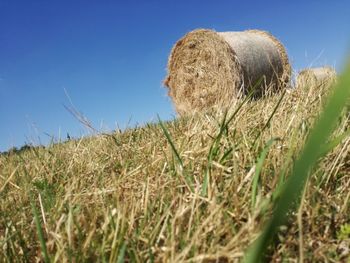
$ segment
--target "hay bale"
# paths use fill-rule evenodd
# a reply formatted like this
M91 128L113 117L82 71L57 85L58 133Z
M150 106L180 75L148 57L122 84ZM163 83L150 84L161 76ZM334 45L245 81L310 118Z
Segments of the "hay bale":
M296 79L296 87L302 87L300 88L307 86L317 86L329 84L333 82L336 78L336 72L332 67L326 66L322 66L324 67L313 68L309 68L301 70L298 75Z
M281 90L290 80L291 69L285 48L277 39L267 32L256 30L251 30L240 32L217 32L210 30L201 29L190 32L176 43L171 52L168 63L168 75L163 83L169 88L169 95L172 99L179 114L185 114L209 109L214 106L226 107L230 105L240 96L248 93L261 78L263 83L255 89L257 96L261 96L268 88L273 91Z

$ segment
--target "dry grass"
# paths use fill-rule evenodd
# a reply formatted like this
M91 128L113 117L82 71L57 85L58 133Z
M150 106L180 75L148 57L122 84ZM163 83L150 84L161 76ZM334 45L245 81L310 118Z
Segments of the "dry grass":
M288 91L284 94L246 103L227 126L222 123L225 114L219 112L182 118L163 124L148 124L143 127L49 146L45 148L33 148L17 153L1 154L0 162L0 262L45 260L45 256L53 262L83 261L132 262L236 262L242 259L243 253L254 240L271 212L271 205L300 151L324 100L324 96L329 90L329 86L311 86ZM302 199L302 206L296 214L291 214L287 227L282 227L267 258L273 262L297 262L301 256L308 262L336 262L349 260L350 210L349 202L350 176L350 140L349 135L319 163L317 169L313 171ZM333 136L337 137L349 129L349 111L345 111ZM237 108L234 104L228 115Z

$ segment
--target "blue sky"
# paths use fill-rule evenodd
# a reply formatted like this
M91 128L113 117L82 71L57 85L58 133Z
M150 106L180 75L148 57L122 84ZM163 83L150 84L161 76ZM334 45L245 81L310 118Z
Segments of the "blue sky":
M144 1L38 1L0 0L0 151L26 143L45 144L52 138L65 139L68 132L73 138L89 133L62 105L70 106L66 91L77 109L89 119L97 129L106 131L115 129L117 122L120 128L156 120L157 113L164 119L172 119L175 114L166 90L162 85L162 81L166 74L166 63L171 48L176 41L186 33L196 28L208 28L220 31L238 31L248 29L261 29L269 31L284 43L295 71L311 65L317 66L329 63L340 71L350 48L350 1L341 0L337 1L208 1L181 1L152 0Z

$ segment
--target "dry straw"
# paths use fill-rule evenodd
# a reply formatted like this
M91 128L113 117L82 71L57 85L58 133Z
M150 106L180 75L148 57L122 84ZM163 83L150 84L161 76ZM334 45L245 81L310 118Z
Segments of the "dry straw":
M289 83L291 69L285 48L277 39L267 32L256 30L251 30L240 32L216 32L212 30L201 29L190 32L176 43L171 52L168 63L168 75L163 83L169 88L169 94L173 101L177 112L181 115L209 109L214 106L226 107L231 105L240 96L248 93L254 85L261 80L261 85L256 88L256 96L260 96L268 90L275 92L285 87Z
M331 67L327 66L323 66L323 67L314 68L310 68L302 70L299 73L296 80L296 87L316 86L328 84L336 79L336 71Z

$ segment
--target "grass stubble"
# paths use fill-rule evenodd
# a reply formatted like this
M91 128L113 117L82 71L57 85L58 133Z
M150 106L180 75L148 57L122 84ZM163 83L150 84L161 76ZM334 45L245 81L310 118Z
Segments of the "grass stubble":
M151 123L124 131L50 144L46 147L36 147L15 153L0 154L0 262L34 261L73 262L91 261L106 262L238 262L244 260L252 262L256 259L274 262L298 262L301 258L306 262L350 262L350 175L349 98L346 106L336 118L336 124L327 130L318 147L309 143L315 135L314 124L322 120L320 113L334 87L330 84L318 86L307 86L258 100L239 102L226 112L215 111L181 118L166 122ZM305 157L313 159L297 173L296 168ZM303 173L302 184L292 184L290 179ZM340 85L348 85L349 75L339 81ZM296 187L295 192L285 185ZM276 223L276 214L282 217ZM281 202L288 199L286 207Z

